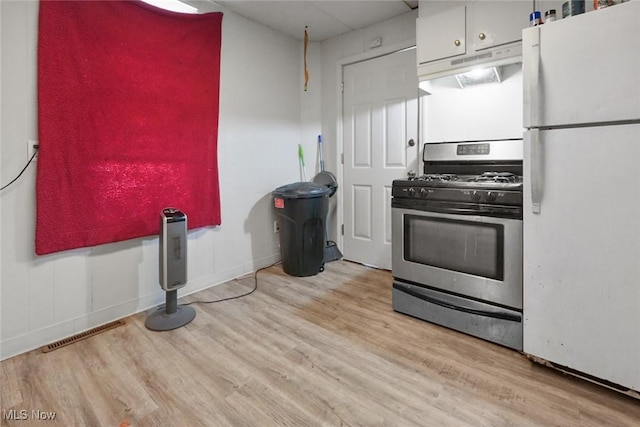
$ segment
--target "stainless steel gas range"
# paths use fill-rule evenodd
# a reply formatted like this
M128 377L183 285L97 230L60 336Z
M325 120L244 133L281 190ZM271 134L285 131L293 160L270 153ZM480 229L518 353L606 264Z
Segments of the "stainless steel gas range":
M522 168L523 148L522 139L425 144L423 153L424 175L394 181L392 187L392 273L394 278L392 296L393 310L522 351Z

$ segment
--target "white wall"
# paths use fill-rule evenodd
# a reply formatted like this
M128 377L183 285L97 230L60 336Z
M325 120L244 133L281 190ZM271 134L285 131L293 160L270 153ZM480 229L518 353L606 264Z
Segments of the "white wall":
M303 91L304 83L304 69L303 62L300 63L300 96L301 110L300 114L301 124L301 129L300 142L303 146L306 165L306 171L308 179L311 180L320 170L318 159L318 146L317 141L318 135L322 134L321 120L320 122L323 89L322 82L321 56L320 43L314 42L309 42L307 52L307 63L309 71L309 79L307 91ZM300 43L300 54L302 59L304 54L304 48L303 43Z
M312 70L312 92L301 94L301 43L226 11L223 21L219 138L218 143L222 217L222 225L189 232L188 285L179 292L181 296L225 281L277 261L280 257L277 236L273 232L274 216L270 193L276 187L299 179L297 144L303 139L310 144L307 150L312 164L315 160L315 134L319 133L319 70ZM158 242L155 236L38 257L34 254L35 168L31 166L20 180L0 194L1 272L0 358L5 358L162 303L165 297L158 284ZM2 184L8 182L26 163L26 140L37 139L36 88L36 54L38 3L34 1L1 1L2 109L1 113L0 168ZM318 62L318 46L312 44L311 62ZM207 11L220 10L208 2Z
M519 63L501 67L502 83L487 84L461 89L453 76L424 82L420 85L431 94L422 97L422 109L421 126L423 142L463 141L468 140L522 138L523 130L522 105L523 101L522 80L522 65Z

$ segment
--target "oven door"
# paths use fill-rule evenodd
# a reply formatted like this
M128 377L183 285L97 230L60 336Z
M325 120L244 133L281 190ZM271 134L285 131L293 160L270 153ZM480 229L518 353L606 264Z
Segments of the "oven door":
M459 295L519 310L522 310L522 220L476 215L464 215L399 208L392 208L392 274L397 279Z

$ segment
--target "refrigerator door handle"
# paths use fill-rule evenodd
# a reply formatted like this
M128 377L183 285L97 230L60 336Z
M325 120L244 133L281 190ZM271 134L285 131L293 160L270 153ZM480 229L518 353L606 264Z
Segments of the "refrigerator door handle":
M540 54L540 30L539 26L523 30L523 59L524 63L529 65L524 69L524 83L523 87L524 91L523 95L524 99L524 127L536 127L540 125L540 102L539 98L540 72L540 65L541 61Z
M529 151L530 171L529 178L531 193L532 213L541 213L542 188L543 186L542 165L542 149L540 141L540 133L539 129L531 129L525 133L525 146L529 146Z

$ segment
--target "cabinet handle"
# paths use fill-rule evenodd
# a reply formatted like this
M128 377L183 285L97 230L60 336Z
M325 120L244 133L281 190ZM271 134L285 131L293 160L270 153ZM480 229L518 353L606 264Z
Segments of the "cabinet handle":
M481 40L485 40L486 36L484 33L480 33L479 35L479 39Z
M454 41L454 45L458 47L461 45L461 41L457 39L457 40Z

